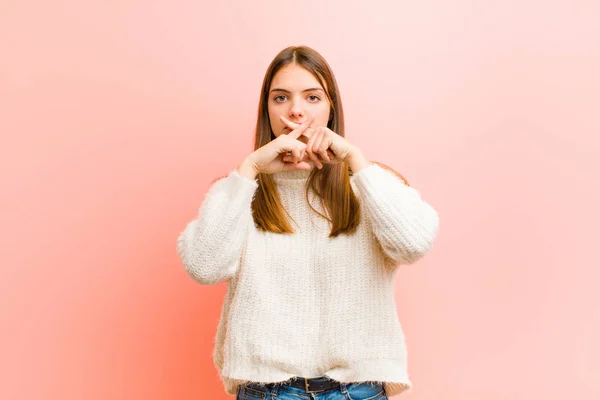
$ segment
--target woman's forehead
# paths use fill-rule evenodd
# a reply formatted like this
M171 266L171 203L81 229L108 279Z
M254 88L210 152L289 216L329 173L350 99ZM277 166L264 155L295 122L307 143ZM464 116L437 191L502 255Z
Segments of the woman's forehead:
M293 92L299 91L300 92L309 89L319 88L324 89L315 76L311 72L304 68L294 64L291 64L279 70L275 75L271 83L270 92L274 89L282 89Z

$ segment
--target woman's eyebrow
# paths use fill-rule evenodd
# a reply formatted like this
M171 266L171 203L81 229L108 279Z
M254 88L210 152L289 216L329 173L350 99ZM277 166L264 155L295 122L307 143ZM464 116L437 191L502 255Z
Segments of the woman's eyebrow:
M271 90L271 92L280 91L280 92L291 93L290 91L285 89L279 88L275 88ZM304 92L315 91L323 91L323 89L321 88L310 88L302 91L304 94Z

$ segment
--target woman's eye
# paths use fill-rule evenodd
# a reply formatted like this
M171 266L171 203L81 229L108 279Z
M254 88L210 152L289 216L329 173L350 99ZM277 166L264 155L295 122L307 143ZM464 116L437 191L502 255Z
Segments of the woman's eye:
M283 95L279 95L277 96L272 99L276 102L280 102L278 103L285 101L287 98L287 96ZM308 98L310 102L318 102L321 100L319 96L315 95L309 95Z

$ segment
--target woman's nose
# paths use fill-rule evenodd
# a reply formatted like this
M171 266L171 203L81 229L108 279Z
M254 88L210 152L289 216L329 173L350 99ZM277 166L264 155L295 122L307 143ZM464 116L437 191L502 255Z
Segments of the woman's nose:
M294 102L291 107L289 113L290 117L295 118L303 118L305 113L301 106L298 102Z

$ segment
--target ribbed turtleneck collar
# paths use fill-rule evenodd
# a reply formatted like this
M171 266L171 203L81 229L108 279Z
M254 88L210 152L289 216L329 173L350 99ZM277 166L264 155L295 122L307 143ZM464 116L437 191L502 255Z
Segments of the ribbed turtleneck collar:
M292 170L288 171L278 172L272 175L276 183L286 185L304 185L309 177L312 170Z

